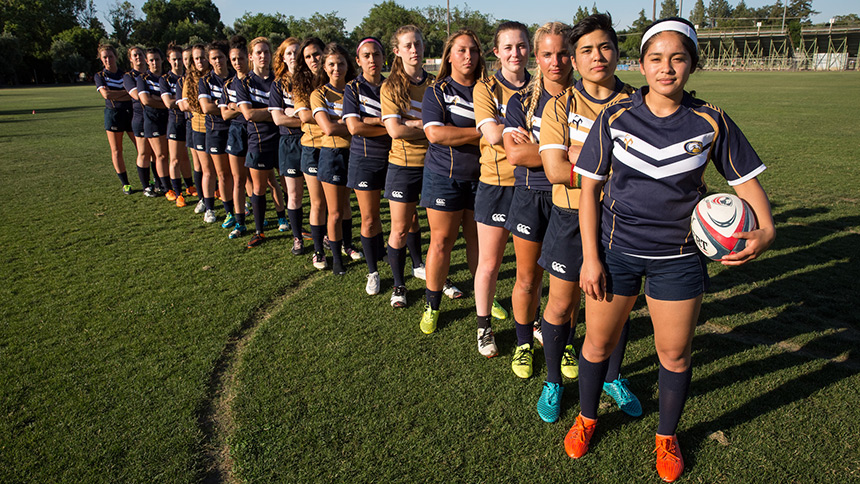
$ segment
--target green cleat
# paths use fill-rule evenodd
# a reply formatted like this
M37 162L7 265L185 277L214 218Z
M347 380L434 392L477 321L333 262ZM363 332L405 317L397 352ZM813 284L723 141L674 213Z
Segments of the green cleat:
M561 372L563 376L570 379L574 379L578 378L578 360L573 345L567 345L563 351L561 363Z
M494 297L493 302L491 312L492 317L498 320L506 320L508 316L507 312L498 302Z
M531 377L533 372L533 354L534 350L532 344L527 343L516 347L512 361L512 369L515 375L524 379Z
M439 316L440 311L431 309L430 304L425 304L425 310L422 316L420 323L420 328L422 332L426 334L430 334L434 332L436 328Z

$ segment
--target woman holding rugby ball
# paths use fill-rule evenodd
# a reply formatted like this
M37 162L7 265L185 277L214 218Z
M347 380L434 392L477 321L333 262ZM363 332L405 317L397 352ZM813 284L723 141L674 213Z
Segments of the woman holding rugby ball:
M567 455L577 459L586 453L596 426L599 395L611 352L615 347L625 321L636 300L644 275L646 299L654 328L655 345L659 360L659 421L656 438L656 466L661 479L672 483L684 470L683 459L675 433L686 400L691 379L691 343L708 278L706 266L689 234L691 212L706 190L701 178L709 160L742 198L750 204L757 217L759 229L734 235L748 240L745 250L725 257L723 265L740 265L761 255L776 238L768 197L756 178L765 167L740 130L721 109L691 96L684 88L699 59L695 28L686 19L670 18L653 23L644 33L641 41L640 70L648 84L628 98L603 109L590 131L572 173L583 176L579 211L583 254L580 284L586 295L586 335L579 361L580 414L564 440ZM669 148L682 145L683 151Z

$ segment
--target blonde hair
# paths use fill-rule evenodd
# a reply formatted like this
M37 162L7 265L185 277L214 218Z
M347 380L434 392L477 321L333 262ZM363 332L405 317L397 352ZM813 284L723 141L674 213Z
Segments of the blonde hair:
M476 68L474 74L474 80L476 81L484 77L485 67L484 57L481 51L481 45L477 36L472 30L466 29L460 29L449 36L446 40L444 46L440 70L438 74L438 79L443 79L451 74L451 69L450 56L454 41L461 36L465 35L470 37L476 45L479 53Z
M539 68L528 85L521 93L521 99L523 103L523 110L526 114L526 122L528 131L531 131L533 121L532 118L544 89L543 82L543 73ZM536 29L533 40L533 53L537 56L540 41L547 35L558 35L570 51L569 40L573 29L569 25L559 22L549 22ZM565 85L568 86L573 83L573 70L571 67L565 80Z
M285 52L289 46L300 44L299 40L293 37L289 37L281 43L272 58L272 69L277 80L286 80L291 74L289 67L283 59Z
M409 91L410 81L405 71L401 57L395 54L392 64L390 75L384 82L387 86L386 88L391 94L392 100L397 107L404 113L408 112L411 108L411 100ZM413 33L417 35L423 45L424 42L422 33L420 29L414 25L409 24L400 27L395 31L390 40L391 52L394 53L399 47L399 37L407 33Z

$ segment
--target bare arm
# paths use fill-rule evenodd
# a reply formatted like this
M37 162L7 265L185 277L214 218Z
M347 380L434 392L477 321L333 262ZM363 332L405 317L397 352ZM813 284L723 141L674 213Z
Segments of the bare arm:
M283 126L293 128L301 128L301 121L299 118L286 113L285 110L275 109L270 111L274 123L279 126Z
M140 100L143 105L158 109L165 109L166 107L164 103L158 98L152 95L147 92L140 93Z
M231 120L239 116L241 113L238 108L236 103L229 103L226 105L219 107L222 119L227 120Z
M424 129L427 138L431 143L449 146L460 146L468 144L475 144L480 138L480 133L473 128L467 128L452 126L444 126L435 125L428 126Z
M392 117L384 120L383 123L389 135L393 139L404 139L409 140L426 138L425 132L420 125L421 121L419 120L408 120L405 122L400 118Z
M127 91L121 90L111 90L104 88L99 90L104 99L108 100L119 101L129 101L132 99L129 95Z
M524 129L520 127L517 132L509 132L504 134L504 143L507 159L513 166L522 166L530 168L539 168L543 166L542 160L538 150L540 146L526 134Z
M498 123L494 121L489 121L480 126L480 130L481 134L488 143L492 145L503 145L503 135L504 125Z
M205 114L220 116L221 112L216 103L210 98L202 97L198 99L201 109L201 111Z
M164 105L169 109L173 109L177 107L177 102L171 94L165 93L161 95L161 99Z
M544 171L550 183L557 184L562 184L568 188L575 188L571 186L571 173L576 160L569 161L569 156L578 157L582 145L571 146L568 151L557 149L546 149L540 152L540 156L542 160Z
M769 201L767 195L756 177L733 187L738 196L750 204L755 214L759 227L749 232L737 232L734 237L746 239L746 247L740 252L723 257L722 261L723 265L740 265L756 258L768 249L775 239L776 234Z
M318 111L314 116L314 118L324 134L327 136L349 136L350 134L346 125L340 122L331 120L330 116L324 111Z
M273 122L272 117L267 108L252 108L251 103L242 103L238 105L241 112L248 121L259 122Z
M345 122L350 134L366 137L373 137L386 135L388 130L383 126L380 117L369 117L361 118L352 116L345 118Z

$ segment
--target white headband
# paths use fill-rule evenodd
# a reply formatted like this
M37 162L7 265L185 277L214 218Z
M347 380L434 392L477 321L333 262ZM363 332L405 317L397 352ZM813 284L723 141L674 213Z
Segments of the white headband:
M667 20L669 21L660 22L656 24L643 35L640 46L640 51L648 40L659 33L666 31L673 31L681 33L691 39L697 48L698 48L697 36L695 30L685 23L673 20Z

